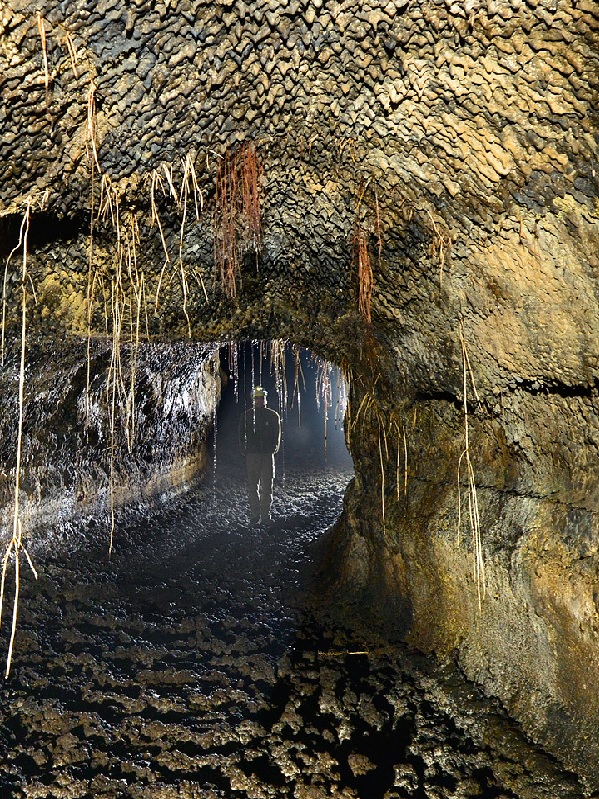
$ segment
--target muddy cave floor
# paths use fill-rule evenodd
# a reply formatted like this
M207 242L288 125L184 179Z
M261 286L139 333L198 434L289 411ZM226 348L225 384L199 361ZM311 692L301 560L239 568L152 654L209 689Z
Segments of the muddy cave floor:
M273 526L248 529L242 465L238 456L197 489L117 528L112 558L107 557L107 533L80 535L77 545L45 557L37 583L26 573L22 580L21 612L12 675L0 685L0 798L27 797L103 798L211 797L362 797L369 799L459 797L580 797L585 794L573 776L528 742L516 726L449 667L442 668L402 647L369 648L345 631L319 621L305 609L316 545L339 513L351 468L289 466L276 487Z

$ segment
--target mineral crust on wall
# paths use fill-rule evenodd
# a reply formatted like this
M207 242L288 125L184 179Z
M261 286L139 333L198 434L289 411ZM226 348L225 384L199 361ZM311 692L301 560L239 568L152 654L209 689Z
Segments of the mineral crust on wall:
M456 656L467 674L503 702L526 729L597 789L599 701L599 529L599 211L598 158L599 8L590 0L400 0L359 2L143 2L46 3L42 12L29 2L0 2L0 249L6 257L16 247L6 275L7 330L20 326L23 258L18 233L28 230L28 325L37 336L80 343L88 328L117 342L233 338L289 338L341 364L351 379L350 440L357 474L335 535L331 572L349 600L423 649Z

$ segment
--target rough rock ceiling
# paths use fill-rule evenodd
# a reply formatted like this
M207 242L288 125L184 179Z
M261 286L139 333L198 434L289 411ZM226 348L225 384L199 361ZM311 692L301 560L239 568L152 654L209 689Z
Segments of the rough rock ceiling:
M2 4L3 98L2 199L5 209L37 191L51 190L48 205L67 215L87 208L90 148L88 118L90 90L94 93L96 146L101 167L115 179L138 176L190 152L200 159L241 141L256 140L272 147L275 141L288 163L322 164L328 172L346 162L407 199L421 198L450 213L452 224L466 213L473 223L514 203L539 211L561 193L595 197L593 172L597 69L596 8L593 2L463 2L316 3L110 2L48 4L39 18L33 3L15 1ZM351 196L354 185L342 186Z
M290 305L289 284L311 311L335 318L357 306L356 229L377 265L372 299L376 323L409 344L403 357L423 348L433 353L442 327L454 338L458 316L471 316L469 336L493 386L518 377L540 385L589 383L588 366L599 358L592 330L597 322L596 247L597 12L594 2L469 2L309 3L94 2L47 5L41 15L29 2L2 2L2 139L0 143L0 206L6 233L15 232L27 201L37 213L40 240L82 232L72 252L71 275L42 296L83 291L90 213L105 240L95 259L106 259L116 237L113 209L119 205L122 238L141 236L139 258L149 282L164 266L163 235L173 261L180 255L188 286L171 274L172 310L153 323L162 332L184 333L183 302L193 309L194 336L202 336L208 319L222 323L222 299L213 268L215 192L223 157L241 143L254 143L263 169L260 182L262 235L259 284L254 287L255 257L246 264L246 285L259 293L264 327L274 305ZM424 373L431 365L410 363L408 383L455 389L444 358L434 358L432 382ZM178 248L184 184L189 203L182 245ZM62 325L75 330L82 322L63 313ZM232 309L235 327L245 327L241 313ZM197 223L191 197L202 205ZM448 366L453 375L460 348Z

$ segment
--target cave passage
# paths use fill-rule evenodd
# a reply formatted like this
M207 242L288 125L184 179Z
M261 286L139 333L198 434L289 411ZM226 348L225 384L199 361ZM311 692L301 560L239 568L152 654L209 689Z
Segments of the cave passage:
M275 484L273 512L277 518L285 517L286 509L276 489L286 481L287 472L324 473L339 470L344 473L352 473L353 463L345 442L344 419L347 400L347 387L339 369L306 349L273 342L245 342L241 344L230 344L220 350L221 375L224 383L209 445L212 452L213 482L244 480L245 464L239 445L239 420L243 413L252 406L252 390L259 385L267 391L267 405L279 413L281 420L281 444L275 459Z
M304 416L300 427L290 402L282 407L286 446L275 496L275 520L269 527L248 528L244 473L235 435L246 387L271 380L265 362L255 360L245 345L246 362L229 381L216 420L214 475L179 497L131 513L116 532L112 556L107 558L106 529L92 524L75 535L69 549L47 555L36 582L27 572L22 581L22 607L11 676L0 685L0 795L15 799L91 796L103 799L169 797L217 799L308 796L371 799L450 797L455 796L578 799L583 795L573 778L527 741L517 727L450 669L440 669L400 645L375 646L327 620L319 604L314 577L323 537L340 514L345 490L354 470L350 458L339 451L340 463L333 463L336 446L329 441L324 457L324 415L308 411L319 372L309 353L301 353L308 384L302 397ZM9 624L0 630L0 651L5 651ZM273 386L272 405L278 406L277 386Z

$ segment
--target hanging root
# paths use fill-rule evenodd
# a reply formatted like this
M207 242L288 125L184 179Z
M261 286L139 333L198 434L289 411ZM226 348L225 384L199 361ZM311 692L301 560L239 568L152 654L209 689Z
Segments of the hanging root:
M179 258L181 278L184 299L183 308L188 325L189 338L192 334L190 321L187 311L187 297L188 293L187 280L183 259L183 248L185 229L187 217L188 198L190 193L193 199L196 221L200 221L200 213L203 208L203 195L199 187L197 176L191 157L188 153L183 161L182 159L183 175L179 195L179 202L181 213L181 220L179 244ZM207 303L208 295L201 273L199 276L194 272L196 279L201 286Z
M365 392L355 413L350 402L348 405L348 420L347 431L350 438L354 435L358 425L362 425L367 436L374 433L376 440L372 448L372 454L377 449L381 481L380 492L381 516L384 525L387 516L388 484L391 489L393 481L387 476L395 473L395 486L393 492L394 500L399 503L408 493L409 463L408 434L416 427L417 411L415 407L413 416L406 420L396 411L389 413L388 409L380 405L374 390L370 389Z
M135 216L130 212L122 220L116 195L113 199L110 217L114 226L117 240L114 266L110 279L110 324L112 336L111 359L107 377L107 403L109 410L110 443L109 448L109 480L111 525L109 555L112 551L115 525L115 458L117 450L117 409L119 413L120 426L123 430L127 451L132 452L135 435L135 399L137 363L143 302L143 276L137 268L137 246L139 242L139 233ZM127 381L122 356L123 342L129 345L129 377Z
M179 190L175 183L172 165L163 164L161 169L152 170L150 181L150 196L151 224L158 227L165 259L160 272L155 294L155 310L157 311L164 278L166 271L173 263L169 251L158 208L157 193L159 189L163 196L174 200L177 210L181 216L177 268L182 294L182 309L187 323L188 335L192 335L191 322L188 311L189 283L183 256L184 237L188 218L189 197L192 197L196 220L200 220L200 213L203 209L204 201L191 155L187 154L185 159L181 159L182 178ZM208 295L202 276L193 269L192 274L202 289L207 302Z
M383 247L381 213L377 189L375 187L373 191L374 212L366 210L366 220L364 221L365 212L359 213L365 198L368 186L362 177L359 186L355 214L354 229L351 241L353 265L357 269L358 287L358 310L367 323L371 324L371 302L373 287L373 272L369 250L370 230L373 229L376 237L379 266Z
M20 551L24 552L35 577L37 578L37 573L22 540L22 524L20 516L20 487L24 410L25 361L26 347L27 317L27 284L29 279L27 259L31 204L28 200L23 218L18 248L22 245L21 296L21 348L18 393L18 418L13 521L12 536L6 548L3 560L0 587L0 626L1 624L7 573L10 560L14 557L15 579L15 586L13 599L12 622L6 664L6 678L10 672L17 624L20 583Z
M89 84L87 110L87 136L89 145L91 152L91 160L96 169L98 174L102 174L98 154L96 140L96 110L95 97L96 87L93 79ZM93 193L93 184L92 191Z
M486 595L486 581L480 524L480 516L474 471L470 456L470 445L467 390L469 376L472 385L474 396L480 401L475 384L461 324L459 334L462 351L463 379L463 401L465 445L458 462L458 546L460 541L461 520L462 512L461 507L460 474L462 460L466 465L468 488L468 516L473 539L474 561L474 580L476 584L479 612L482 608L482 602Z
M375 187L374 191L375 209L375 230L377 241L377 245L379 268L382 253L383 243L383 230L378 193Z
M371 314L371 300L373 285L373 274L368 247L368 242L369 236L358 224L353 238L354 262L356 264L358 272L358 308L360 313L367 322L371 323L372 319Z
M69 55L72 69L73 73L76 78L79 76L78 67L78 55L70 33L68 30L65 34L65 41Z
M280 411L287 409L287 402L288 394L286 378L286 366L287 344L286 340L282 339L274 339L270 341L270 369L275 381L275 388L279 398Z
M404 497L407 496L408 478L408 450L406 430L405 425L402 430L398 421L392 422L396 433L396 499L399 503L403 491ZM402 467L402 460L403 462L403 470Z
M241 264L244 254L249 251L253 251L257 258L262 246L261 225L261 192L260 188L262 169L254 143L245 143L234 151L226 151L219 164L216 177L216 193L214 219L214 256L215 272L219 275L221 287L228 299L235 299L237 292L237 283L241 276Z
M238 204L237 171L233 157L228 151L220 162L216 178L215 222L214 243L214 257L215 269L220 273L220 284L226 296L230 299L234 299L237 292L237 279L240 272L240 258L238 240Z
M49 85L50 81L48 61L47 42L46 31L43 18L39 10L37 13L37 26L41 41L43 62L45 91L46 95L46 104L48 104Z
M381 444L380 430L379 432L378 445L380 463L381 473L381 512L383 524L384 526L385 518L385 471L383 454Z
M111 356L107 373L106 400L108 411L109 438L108 451L110 515L111 520L109 554L112 552L115 526L115 457L117 449L117 417L120 421L128 452L132 450L135 432L135 390L136 368L144 294L144 281L137 264L137 248L139 241L138 225L134 213L122 214L119 191L107 174L101 172L92 147L90 160L93 177L96 168L101 176L98 206L95 214L93 191L90 237L87 295L87 358L86 381L86 426L90 419L91 340L96 290L100 288L103 296L105 334L111 336ZM106 227L114 234L114 259L99 269L94 260L94 235L96 227ZM123 339L130 345L129 380L125 375L121 354ZM90 126L90 140L93 140L93 127Z
M258 159L254 143L247 143L240 150L239 155L242 183L242 194L241 203L243 220L245 227L242 237L242 246L244 250L252 249L257 255L262 246L261 225L261 194L260 190L261 174L261 165Z
M408 477L408 451L406 434L404 429L403 436L403 440L404 462L404 495L407 495Z
M447 258L450 256L453 243L453 239L449 231L445 230L441 223L434 216L429 209L426 209L426 213L430 222L432 230L432 236L429 250L429 254L431 258L438 254L439 262L439 284L442 285L444 268Z

